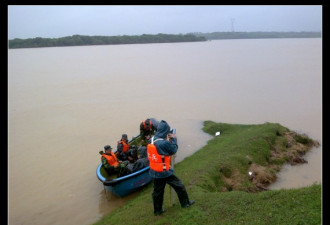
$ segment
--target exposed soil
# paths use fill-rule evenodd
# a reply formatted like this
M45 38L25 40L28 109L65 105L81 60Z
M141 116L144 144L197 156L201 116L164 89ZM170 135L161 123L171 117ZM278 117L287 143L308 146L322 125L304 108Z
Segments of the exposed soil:
M271 159L281 158L282 159L287 159L288 162L292 165L298 164L301 163L308 163L302 156L313 147L317 147L320 145L318 142L308 138L306 135L297 134L296 132L291 131L289 132L284 133L284 137L286 138L286 142L285 149L282 148L278 142L275 145L271 152Z
M247 156L250 162L249 172L249 181L254 185L251 185L246 188L242 187L242 175L240 175L238 171L234 171L231 176L222 178L227 186L221 189L221 191L236 190L243 190L250 192L258 192L268 190L267 187L277 179L276 173L279 171L283 163L288 162L292 165L300 164L304 163L308 163L303 157L305 153L314 147L318 147L319 143L309 138L305 135L298 134L292 131L290 131L283 134L284 139L278 138L275 144L271 146L271 155L267 166L262 166L255 163ZM274 163L281 161L282 163Z
M309 162L302 157L313 147L318 147L319 143L307 137L307 135L302 135L292 131L284 133L285 141L285 146L284 148L282 142L278 139L274 146L272 146L271 152L271 156L269 161L272 162L279 160L284 160L292 165L300 164ZM252 163L249 169L252 173L252 174L249 178L256 187L260 190L267 190L267 186L277 180L276 172L280 171L281 165L269 163L268 167L265 167Z

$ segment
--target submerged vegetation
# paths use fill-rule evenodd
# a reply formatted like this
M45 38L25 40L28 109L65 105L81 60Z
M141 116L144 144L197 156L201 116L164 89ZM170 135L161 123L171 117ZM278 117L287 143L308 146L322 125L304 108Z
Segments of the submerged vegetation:
M49 47L72 46L101 45L135 44L152 43L162 43L185 42L194 42L211 40L222 39L246 39L269 38L321 38L321 32L221 32L205 33L195 32L197 33L179 34L176 35L172 34L157 34L155 35L147 34L131 36L126 35L120 36L96 36L76 35L58 38L44 38L38 37L34 38L22 39L16 38L12 40L9 40L9 49L18 48L26 48Z
M267 190L267 186L276 180L276 173L285 162L290 162L296 158L300 157L318 143L304 135L291 131L279 124L267 123L256 125L229 124L206 121L203 130L212 135L219 131L222 133L208 141L207 145L175 165L175 173L182 180L186 187L190 198L197 202L189 209L182 209L176 197L174 206L170 206L170 193L166 188L164 199L164 206L167 210L163 215L155 217L153 213L153 205L151 196L152 190L152 183L147 186L133 199L123 206L118 208L94 224L219 224L321 224L321 184L315 184L304 188L285 190Z

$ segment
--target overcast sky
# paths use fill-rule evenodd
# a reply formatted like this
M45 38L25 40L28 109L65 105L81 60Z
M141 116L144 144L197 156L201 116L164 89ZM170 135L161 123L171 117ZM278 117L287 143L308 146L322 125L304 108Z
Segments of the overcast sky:
M131 6L107 5L102 6L82 5L46 5L42 6L32 5L21 6L17 5L8 5L8 39L21 38L32 38L36 37L51 38L55 38L69 36L77 34L82 35L98 35L105 36L128 35L155 34L161 33L170 34L185 34L191 32L208 32L235 31L239 32L260 31L278 31L282 32L293 31L322 31L322 5L294 5L290 6L286 5L249 5L241 6L201 5L146 6L133 5Z

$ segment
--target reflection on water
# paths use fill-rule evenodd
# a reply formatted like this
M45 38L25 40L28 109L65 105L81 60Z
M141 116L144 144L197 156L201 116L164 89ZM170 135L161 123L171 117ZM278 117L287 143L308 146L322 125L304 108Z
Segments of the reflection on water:
M99 194L99 213L101 216L102 217L106 215L111 211L118 207L118 206L122 205L127 201L135 197L138 193L139 192L134 193L123 198L118 197L110 192L108 191L102 190ZM110 201L113 204L109 204Z
M124 204L128 201L134 198L143 190L153 185L151 181L150 183L142 187L139 187L136 191L129 195L121 198L106 190L101 191L99 194L99 213L101 217L105 216L106 215L111 211L118 207L119 206ZM150 193L150 197L151 199L151 195Z
M179 146L176 162L180 161L205 145L210 136L201 131L204 120L238 124L258 124L266 122L279 123L293 130L305 133L321 143L322 106L321 102L322 92L322 38L309 39L286 39L222 40L209 42L121 45L24 49L9 49L8 54L8 171L9 221L11 225L21 224L34 225L91 224L112 210L128 200L111 197L111 201L105 201L103 185L96 177L96 169L100 161L99 151L108 143L114 147L124 132L130 137L138 135L140 122L148 117L167 120L171 127L176 127ZM308 159L308 165L321 165L321 149L316 151L315 161ZM310 169L318 175L310 175L305 179L314 182L310 177L317 177L321 172L316 169ZM294 185L298 183L292 176L287 180Z

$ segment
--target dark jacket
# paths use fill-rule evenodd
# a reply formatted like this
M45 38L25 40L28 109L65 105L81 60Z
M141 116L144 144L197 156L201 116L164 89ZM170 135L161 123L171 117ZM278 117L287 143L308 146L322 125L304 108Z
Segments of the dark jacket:
M159 124L156 132L154 136L154 140L155 140L160 138L164 140L160 140L154 143L157 149L158 154L163 155L169 155L167 156L173 155L177 152L178 148L177 142L177 138L172 138L169 142L166 138L170 131L170 127L167 123L166 121L162 120ZM174 171L171 167L168 171L162 172L157 172L151 169L149 171L150 176L153 178L164 178L170 176L174 173Z
M147 150L145 146L141 146L137 151L139 152L139 156L136 162L128 164L127 168L130 174L131 173L132 173L142 169L148 166L149 166L149 160L147 156Z
M144 168L148 166L149 166L149 162L148 158L140 158L134 163L133 168L133 172L135 172Z
M123 139L119 140L121 141L118 141L117 145L117 149L116 156L117 156L119 160L127 160L128 152L124 153L123 150L123 144L120 142L124 140ZM127 143L129 142L127 141L126 141Z
M149 135L153 135L157 130L159 123L159 121L154 118L149 118L151 119L147 119L145 120L150 120L152 123L152 125L150 129L149 130L145 130L142 121L140 124L140 133L141 137L143 140Z

